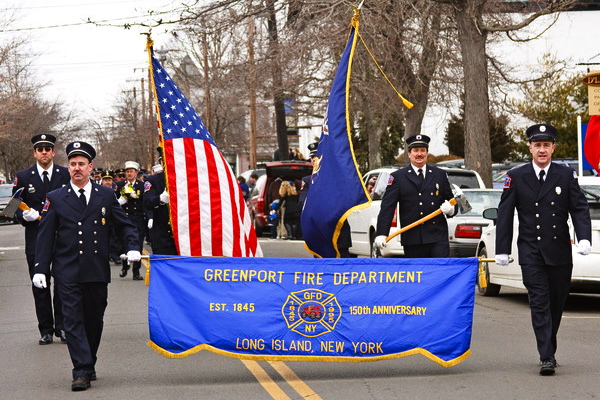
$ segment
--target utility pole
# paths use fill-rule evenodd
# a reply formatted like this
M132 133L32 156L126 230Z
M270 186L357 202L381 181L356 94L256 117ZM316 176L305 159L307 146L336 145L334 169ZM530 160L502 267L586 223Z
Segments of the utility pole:
M202 40L203 66L204 81L205 101L205 124L207 129L211 134L211 112L210 114L211 106L211 100L209 82L209 70L208 59L207 38L206 31L202 31Z
M249 97L249 143L250 147L249 152L249 164L251 168L255 168L257 163L256 148L256 75L254 53L254 43L253 45L255 31L254 18L252 12L252 0L248 0L248 13L249 17L248 28L248 51L249 73L248 81Z

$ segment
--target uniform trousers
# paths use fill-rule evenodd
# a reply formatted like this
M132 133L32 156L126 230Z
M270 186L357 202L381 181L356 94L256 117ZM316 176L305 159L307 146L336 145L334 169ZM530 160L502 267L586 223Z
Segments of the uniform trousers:
M54 296L52 296L50 284L51 280L51 276L49 273L46 277L47 287L43 289L37 288L32 283L32 289L37 319L38 321L38 328L42 336L47 334L54 335L59 335L61 330L63 330L63 324L62 307L59 294L55 285L54 292ZM33 277L35 264L35 254L26 254L30 278L30 281Z
M97 354L103 330L103 321L105 310L107 306L108 286L107 282L77 283L59 283L57 285L63 303L64 328L67 339L67 344L73 367L72 374L74 379L80 376L90 378L91 374L95 372L95 365L97 358Z
M557 266L522 264L521 268L523 279L523 283L528 292L533 327L541 362L554 356L557 348L557 336L565 304L569 293L572 271L572 264Z
M449 245L449 241L441 241L437 242L424 244L412 245L405 245L403 246L405 257L410 258L448 258L450 254Z
M145 239L147 225L143 216L128 216L132 223L133 222L137 229L139 249L140 253L144 252L143 251L144 237ZM133 262L132 268L132 272L134 276L139 276L141 267L141 261L136 261L138 262ZM122 270L129 270L129 265L127 260L122 260Z

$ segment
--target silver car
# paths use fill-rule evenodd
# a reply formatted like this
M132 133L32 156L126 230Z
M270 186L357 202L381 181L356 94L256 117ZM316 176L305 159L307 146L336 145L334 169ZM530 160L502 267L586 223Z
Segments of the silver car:
M448 233L451 257L475 257L477 254L477 247L483 231L492 222L482 216L484 210L490 208L497 208L503 191L499 189L463 189L464 194L472 208L469 212L463 214L460 210L454 217L447 219L448 227Z

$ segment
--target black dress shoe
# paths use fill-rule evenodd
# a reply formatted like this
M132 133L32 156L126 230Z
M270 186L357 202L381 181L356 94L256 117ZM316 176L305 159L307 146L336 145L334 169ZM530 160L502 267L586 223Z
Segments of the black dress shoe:
M553 356L550 358L543 361L542 361L539 373L543 376L549 376L554 374L557 363Z
M50 344L53 342L53 338L51 334L44 334L39 340L39 344L41 345L45 345Z
M74 391L83 391L90 387L91 385L89 379L85 377L81 376L79 376L74 379L71 386L71 390Z
M119 274L120 277L125 277L127 274L128 270L126 269L122 269Z
M143 277L140 275L134 275L132 279L135 280L143 280Z
M58 335L57 335L60 339L62 344L63 343L67 343L67 339L66 334L64 330L60 330Z

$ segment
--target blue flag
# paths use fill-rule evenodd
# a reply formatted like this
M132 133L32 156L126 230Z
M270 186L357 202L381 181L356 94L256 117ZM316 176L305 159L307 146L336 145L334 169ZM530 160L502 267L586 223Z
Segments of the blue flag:
M358 206L365 207L370 204L371 200L362 181L355 159L351 140L348 108L351 66L357 39L358 20L355 18L347 45L343 53L332 85L325 119L307 195L301 218L302 231L307 248L312 253L320 257L333 258L340 256L337 243L341 228L347 218Z
M478 269L478 259L315 259L199 257L171 257L151 255L151 284L149 288L148 311L151 347L166 357L181 358L204 349L223 355L242 359L308 361L374 361L420 354L446 367L458 364L470 355L476 277Z

